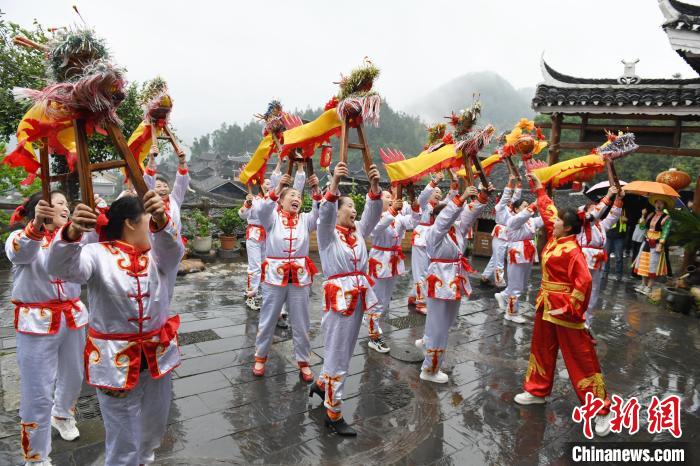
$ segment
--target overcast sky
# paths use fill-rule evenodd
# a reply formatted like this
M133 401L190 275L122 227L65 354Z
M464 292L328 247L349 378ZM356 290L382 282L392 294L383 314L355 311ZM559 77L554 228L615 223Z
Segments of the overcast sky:
M273 98L279 98L287 109L322 106L336 91L340 71L346 73L368 56L383 72L375 87L395 109L402 109L437 86L468 71L495 70L516 87L535 86L541 79L540 54L560 72L583 77L618 77L622 72L621 59L640 58L636 73L643 77L669 77L676 71L689 78L695 74L673 50L661 28L663 17L656 0L533 0L527 1L493 0L451 1L425 0L283 1L279 0L219 1L206 0L172 1L0 0L5 19L29 26L35 17L44 26L66 26L80 21L70 6L77 4L85 20L108 42L116 62L128 69L129 80L143 81L159 74L168 81L175 103L172 121L185 141L216 128L222 123L247 122Z

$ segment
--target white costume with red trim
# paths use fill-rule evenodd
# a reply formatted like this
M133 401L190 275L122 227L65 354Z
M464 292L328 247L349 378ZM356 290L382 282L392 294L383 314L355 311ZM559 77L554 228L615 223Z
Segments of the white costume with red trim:
M246 236L246 249L248 266L247 269L247 292L251 295L257 294L260 284L262 262L265 256L265 250L266 232L260 223L257 213L257 209L265 196L259 194L253 199L251 207L247 208L244 204L239 211L239 216L243 219L247 221Z
M501 197L495 207L496 212L495 217L496 224L492 232L492 255L482 274L482 279L490 280L493 275L496 286L505 287L506 285L504 264L508 246L507 233L507 222L513 215L510 205L512 202L516 202L521 198L522 192L522 188L517 188L513 191L509 186L506 186Z
M183 205L186 194L189 187L190 179L188 169L184 168L178 168L175 179L170 194L164 199L166 211L170 216L177 227L178 234L182 232L181 213L181 206ZM151 168L147 168L143 177L147 187L151 190L155 189L156 179L156 171Z
M592 318L592 313L597 304L599 297L601 283L604 264L608 259L606 245L606 233L618 220L622 211L622 205L621 200L616 200L615 205L611 207L610 211L606 217L602 220L598 220L602 214L606 207L610 205L610 201L605 197L593 208L593 216L595 220L584 222L581 231L577 236L577 241L581 247L583 252L593 280L591 294L585 314L586 322L589 326Z
M266 255L265 252L266 232L260 222L257 212L261 202L267 197L260 194L258 194L253 201L253 205L247 209L244 204L239 211L239 216L247 221L246 238L246 250L248 265L247 272L248 276L247 283L247 292L251 295L257 294L259 289L261 278L261 269L262 263ZM306 173L298 171L295 176L293 188L302 192L306 181ZM271 189L275 189L282 174L273 172L270 178Z
M267 256L262 265L262 290L263 298L256 341L256 361L264 362L268 355L277 321L285 303L290 317L293 333L293 341L296 360L300 363L308 363L310 355L310 346L308 333L310 324L308 306L310 286L317 271L315 266L308 256L311 232L315 231L318 217L318 204L321 198L319 194L314 200L311 213L290 214L278 208L276 192L272 191L267 199L262 200L258 209L258 214L261 224L267 233L265 249Z
M514 215L508 220L507 227L508 250L507 255L507 266L508 284L502 294L507 300L507 312L512 315L519 313L519 297L526 293L529 279L533 264L538 260L536 247L534 240L537 230L544 225L540 217L533 218L536 205L532 204L520 212Z
M417 199L421 213L420 222L414 227L412 237L411 263L412 271L412 283L410 296L415 296L417 305L425 304L426 290L425 283L425 279L428 267L430 263L426 250L425 235L427 228L431 226L431 216L434 206L429 199L437 186L434 183L430 182L419 195ZM448 201L458 194L456 190L450 190L446 199Z
M73 418L83 379L82 353L85 345L85 326L88 321L88 310L80 300L80 285L62 280L48 273L46 266L49 247L54 238L53 234L45 231L36 231L31 220L25 229L12 232L6 241L5 254L12 263L13 280L12 301L15 306L15 323L17 346L17 360L20 373L20 392L21 445L24 461L40 461L48 458L51 451L51 416L63 418ZM89 239L96 239L93 234Z
M370 337L377 339L382 333L379 321L383 315L389 311L390 303L396 280L401 275L405 274L404 256L401 243L406 231L417 225L420 219L419 210L412 210L411 215L398 214L391 206L387 211L383 212L380 220L370 235L372 246L369 253L368 274L374 281L373 290L379 301L379 306L372 312L367 314L368 329Z
M486 205L487 200L481 193L478 199L465 206L461 197L457 196L450 200L437 217L434 223L426 232L427 251L430 261L426 279L428 312L423 339L426 353L422 368L433 373L437 372L442 364L450 329L457 317L462 296L468 297L471 292L469 273L472 269L468 261L463 255L467 235L472 225Z
M368 237L379 221L382 209L381 195L374 195L370 192L367 197L361 220L355 223L355 229L348 229L336 225L339 196L327 193L319 208L318 237L319 251L323 270L326 280L323 285L324 295L324 312L321 325L324 332L324 342L325 348L322 372L319 374L318 383L324 386L326 395L324 404L326 408L336 413L341 413L343 389L351 357L358 338L359 331L364 313L372 312L379 303L372 289L372 280L365 272L368 262L368 255L364 238Z
M119 390L124 397L118 399L102 390L97 391L106 431L105 465L134 465L153 462L153 450L158 447L166 427L170 405L171 383L170 372L180 364L180 352L177 341L178 315L169 317L170 301L184 247L176 226L168 216L165 226L156 232L151 224L151 250L140 250L120 241L83 245L65 240L66 227L60 231L49 249L48 270L65 280L87 284L89 301L92 310L89 317L88 339L85 348L86 379L89 384L100 388Z
M425 305L425 287L424 278L429 264L429 260L427 255L425 241L425 230L431 225L430 220L430 215L433 207L430 202L430 198L437 186L431 182L421 191L417 199L420 209L421 215L419 223L414 226L412 236L411 264L412 272L412 283L410 295L415 297L417 305Z

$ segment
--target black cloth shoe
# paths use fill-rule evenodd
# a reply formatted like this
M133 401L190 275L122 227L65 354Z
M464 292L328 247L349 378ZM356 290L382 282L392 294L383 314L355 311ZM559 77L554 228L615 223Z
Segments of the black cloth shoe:
M325 399L325 391L319 387L317 383L313 383L310 387L309 394L309 398L312 398L314 394L318 395L321 399L323 402Z
M336 433L337 435L351 437L357 436L357 432L345 422L344 418L341 418L335 421L331 420L326 413L325 425L329 428L332 433Z

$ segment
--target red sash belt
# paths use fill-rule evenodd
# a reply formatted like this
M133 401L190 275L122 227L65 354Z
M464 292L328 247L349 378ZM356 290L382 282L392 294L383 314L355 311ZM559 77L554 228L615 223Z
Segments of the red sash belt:
M304 259L306 268L311 277L315 276L319 272L313 261L307 256L293 256L281 257L267 256L267 259L287 261L281 265L284 276L282 286L284 286L288 283L299 284L298 269L292 266L293 262L291 261L298 259ZM263 271L262 276L264 282L265 270L269 264L266 260L263 264Z
M475 272L466 257L460 255L460 257L455 259L431 258L430 261L437 263L456 263L464 270L469 273Z
M163 326L157 329L144 333L103 333L91 327L88 328L88 333L90 337L105 340L119 340L133 342L143 342L158 335L160 343L167 345L176 336L180 323L180 318L178 314L169 318Z
M607 250L601 247L585 246L584 249L592 249L600 251L591 257L595 260L593 268L596 269L603 263L608 262L608 255Z
M260 238L259 241L265 241L266 237L266 231L261 225L255 224L248 224L246 231L246 239L249 239L252 231L255 229L258 229Z
M333 283L328 283L332 280L350 276L363 276L367 279L370 286L374 286L374 282L366 273L359 271L336 274L328 277L328 282L324 285L325 297L325 311L330 310L334 312L339 312L345 316L351 316L354 312L360 299L362 299L363 311L366 311L366 295L368 288L361 285L351 290L345 292L346 297L350 295L350 301L345 310L339 309L336 296L339 291L345 291Z
M398 267L399 261L404 260L405 256L400 245L398 245L391 247L382 247L373 245L372 248L379 251L390 252L392 253L391 257L390 262L392 269L392 275L399 275Z
M420 222L419 225L422 226L428 227L432 226L432 223Z
M523 242L523 253L524 257L527 261L531 261L534 259L536 252L532 239L527 239L523 240L511 241L512 243ZM510 263L516 263L516 256L517 250L510 248L509 252Z
M354 272L349 272L332 275L327 278L327 280L330 280L337 279L349 276L364 276L368 281L371 286L373 286L374 282L370 276L363 272L359 271L352 271Z
M77 329L72 310L80 312L83 310L77 304L81 298L73 298L65 301L53 300L43 302L27 303L13 300L12 302L15 306L15 310L14 325L16 330L18 330L19 313L21 307L48 309L52 311L52 319L48 333L52 334L57 332L60 326L60 317L62 312L65 316L69 328Z

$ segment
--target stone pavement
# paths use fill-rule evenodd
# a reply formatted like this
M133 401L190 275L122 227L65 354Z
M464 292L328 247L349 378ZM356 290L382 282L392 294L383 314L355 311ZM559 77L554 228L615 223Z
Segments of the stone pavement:
M419 365L367 350L367 332L363 327L351 364L345 392L344 416L359 430L357 439L342 439L328 434L323 424L324 411L318 398L310 399L292 357L291 332L278 329L264 379L255 379L251 372L258 314L244 307L245 265L243 261L210 266L207 271L178 278L173 306L181 315L180 341L183 360L174 377L174 398L167 435L157 455L158 464L189 465L214 464L567 464L566 442L584 440L580 426L571 422L571 411L578 403L560 360L551 400L544 406L517 407L511 400L521 389L529 353L532 312L526 325L506 324L497 309L492 290L480 287L474 279L472 300L462 302L457 326L452 331L446 360L451 382L442 386L419 381ZM648 435L645 411L652 396L679 395L682 399L682 441L700 444L700 339L700 320L651 305L632 291L633 281L605 283L593 328L599 342L597 348L608 390L625 398L636 395L642 404L641 429L635 436L613 434L605 440L622 441L673 440L669 434ZM11 305L5 303L0 320L0 464L19 464L18 378L15 360ZM104 432L93 388L85 386L77 409L81 439L70 443L61 440L54 431L52 457L56 465L102 464ZM384 328L389 345L397 352L422 336L424 317L406 311L408 278L401 279ZM323 337L320 330L320 279L313 285L311 314L312 368L318 374L323 356ZM0 297L9 304L10 271L0 270ZM539 270L535 268L529 292L531 302L539 286Z

